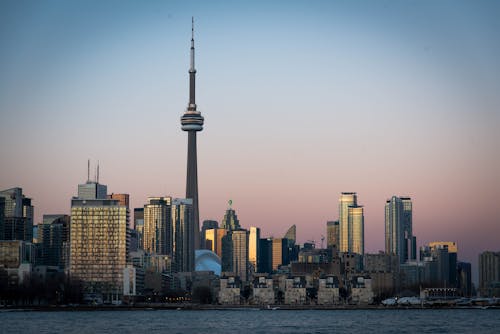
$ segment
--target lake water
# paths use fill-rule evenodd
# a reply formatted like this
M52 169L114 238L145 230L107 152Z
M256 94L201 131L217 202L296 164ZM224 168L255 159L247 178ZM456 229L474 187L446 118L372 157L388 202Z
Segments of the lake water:
M62 311L40 312L0 312L0 333L132 333L136 334L147 333L305 333L363 333L367 332L382 333L500 333L500 310L462 309L456 310L408 310L404 309L372 310L254 310L243 310L151 310L123 311Z

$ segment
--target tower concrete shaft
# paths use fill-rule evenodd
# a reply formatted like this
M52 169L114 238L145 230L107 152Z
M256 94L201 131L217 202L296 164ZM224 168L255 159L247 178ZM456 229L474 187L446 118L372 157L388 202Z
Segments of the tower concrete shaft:
M188 149L187 168L186 191L186 198L189 198L193 200L193 223L194 235L195 249L200 249L199 240L199 221L198 198L198 190L197 167L197 140L196 131L188 131Z

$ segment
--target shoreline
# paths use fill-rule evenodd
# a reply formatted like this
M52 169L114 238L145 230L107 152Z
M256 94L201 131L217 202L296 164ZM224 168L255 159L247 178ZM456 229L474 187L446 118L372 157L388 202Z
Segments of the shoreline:
M0 313L5 312L58 312L65 311L69 312L92 311L145 311L168 310L188 311L192 310L201 311L208 311L215 310L226 311L230 310L239 311L243 310L256 311L268 311L293 310L298 311L319 310L336 310L341 311L346 310L350 311L355 310L429 310L456 309L461 310L468 309L473 310L496 309L500 309L500 306L410 306L393 306L371 305L273 305L217 305L187 304L164 304L144 305L139 305L77 305L73 306L63 305L33 306L6 306L0 307Z

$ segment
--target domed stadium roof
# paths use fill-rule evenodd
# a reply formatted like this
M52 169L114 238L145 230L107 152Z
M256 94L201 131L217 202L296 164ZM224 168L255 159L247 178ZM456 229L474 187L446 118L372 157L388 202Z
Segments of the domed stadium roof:
M207 250L201 249L203 250L195 250L195 271L213 271L215 274L220 276L221 272L221 261L219 257L213 251Z

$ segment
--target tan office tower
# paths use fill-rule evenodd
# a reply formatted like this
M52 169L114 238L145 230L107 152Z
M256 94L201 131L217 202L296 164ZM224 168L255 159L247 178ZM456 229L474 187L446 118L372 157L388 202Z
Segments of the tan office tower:
M222 259L222 239L226 234L226 229L222 228L217 228L213 229L207 229L205 235L206 239L206 243L207 249L209 249L215 253Z
M288 244L287 239L281 238L273 238L272 241L272 271L277 270L280 265L285 265L289 264L288 249Z
M127 253L127 208L119 204L118 200L109 199L86 196L83 198L76 197L71 200L70 245L70 278L74 281L82 281L85 292L95 292L102 293L105 300L109 300L122 293L123 271L126 265ZM85 185L92 185L96 188L105 187L95 182L88 181Z
M254 227L250 227L249 236L249 245L248 247L249 251L248 255L249 263L252 265L254 272L257 272L258 264L259 249L260 233L260 228Z
M232 239L232 248L233 270L240 278L244 282L248 280L248 247L249 235L247 230L234 230L231 237Z

